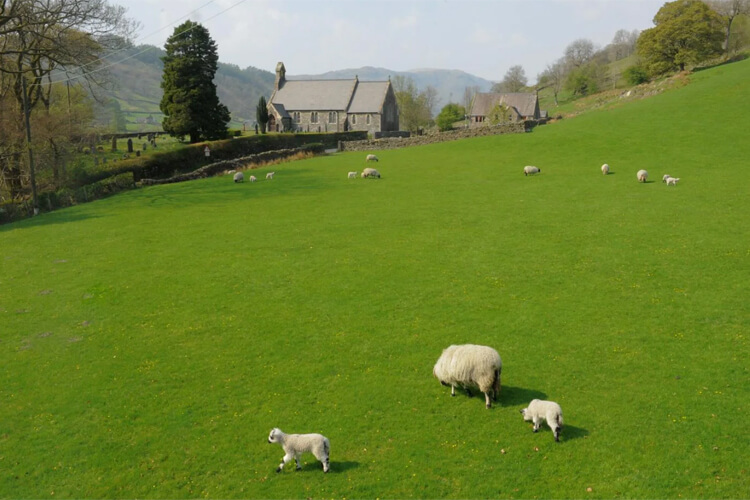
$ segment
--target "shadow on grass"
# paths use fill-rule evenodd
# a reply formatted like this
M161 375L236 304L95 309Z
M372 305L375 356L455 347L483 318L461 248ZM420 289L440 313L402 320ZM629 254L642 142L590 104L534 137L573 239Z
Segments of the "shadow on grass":
M359 467L361 463L348 461L343 462L331 461L330 464L330 469L329 473L336 473L345 472ZM303 465L302 469L294 472L301 473L323 473L322 468L322 464L319 462L312 463Z
M693 72L698 72L718 67L725 65L730 64L748 59L750 56L746 53L742 53L734 56L725 61L722 61L718 63L700 67L693 68Z
M35 227L44 226L55 224L61 224L89 219L100 218L96 215L80 213L71 214L64 211L66 209L58 209L61 211L49 212L44 212L37 216L16 221L0 225L0 233L16 229L27 229Z
M589 435L589 431L585 429L578 427L564 424L561 433L561 441L565 441L583 438Z
M525 405L534 399L546 399L546 394L540 391L519 387L507 386L503 386L500 392L500 396L499 400L500 404L504 406Z

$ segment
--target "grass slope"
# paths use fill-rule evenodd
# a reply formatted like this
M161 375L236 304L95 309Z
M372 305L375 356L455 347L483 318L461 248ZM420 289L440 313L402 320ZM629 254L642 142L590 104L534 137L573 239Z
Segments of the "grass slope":
M531 134L476 139L380 153L381 180L346 179L346 172L364 168L362 153L317 158L276 167L276 179L236 185L227 177L143 189L0 228L0 498L296 498L300 497L507 498L738 498L748 494L748 430L742 419L748 412L748 218L747 175L750 60L697 73L690 85L650 99L538 128ZM468 342L495 346L505 361L500 404L488 412L481 396L454 398L430 376L432 367L444 346ZM301 472L273 473L283 451L265 440L274 425L288 432L322 432L331 439L332 474L325 475L309 455ZM546 429L535 435L517 412L534 397L558 400L566 415L561 444ZM543 172L534 178L520 175L524 164L537 164ZM659 181L665 172L683 179L675 188ZM639 167L650 171L648 184L635 182ZM599 166L609 162L613 175L601 176Z

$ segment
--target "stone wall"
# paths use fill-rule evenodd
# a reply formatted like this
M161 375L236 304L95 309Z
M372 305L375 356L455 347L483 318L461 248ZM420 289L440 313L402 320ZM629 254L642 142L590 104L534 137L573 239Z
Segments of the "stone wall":
M504 134L521 133L532 130L536 122L522 122L475 128L462 129L426 135L408 137L373 139L354 141L339 142L339 151L363 151L393 149L423 145L468 138Z

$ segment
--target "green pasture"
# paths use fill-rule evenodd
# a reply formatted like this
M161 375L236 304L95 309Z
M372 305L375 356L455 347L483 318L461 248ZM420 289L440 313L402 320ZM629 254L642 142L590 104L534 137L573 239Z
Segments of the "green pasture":
M364 153L346 153L258 169L256 183L233 184L230 176L145 188L0 227L0 498L743 498L750 490L748 301L750 289L749 60L693 74L690 85L650 98L541 127L522 135L488 137L378 153L382 180L347 179L347 172L365 168ZM481 394L451 396L431 375L442 349L457 342L495 346L504 361L499 403L487 411ZM311 455L305 455L303 470L274 473L284 451L265 441L273 426L290 433L321 432L330 439L332 472L326 475ZM546 426L536 435L518 412L534 397L560 402L566 423L558 444ZM660 182L664 173L682 178L675 188ZM542 174L524 177L524 165L540 166ZM647 184L635 181L640 168L650 171ZM613 173L600 174L605 161Z

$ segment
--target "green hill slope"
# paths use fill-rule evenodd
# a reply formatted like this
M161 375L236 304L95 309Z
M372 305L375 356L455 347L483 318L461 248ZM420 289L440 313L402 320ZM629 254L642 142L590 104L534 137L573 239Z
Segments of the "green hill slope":
M362 153L344 153L258 169L258 182L234 184L230 176L145 188L0 227L0 367L0 465L0 498L70 498L743 498L750 489L747 430L737 420L750 411L748 315L750 198L747 194L750 60L694 73L689 85L653 97L534 129L532 133L479 138L378 153L382 180L347 179L347 172L368 166ZM432 368L443 348L460 342L495 346L504 360L499 402L488 411L481 395L454 397L432 377ZM288 432L321 432L331 440L331 474L324 475L311 455L303 456L301 471L274 472L284 452L265 440L273 426ZM545 426L536 435L518 413L532 398L553 399L561 404L566 422L558 444ZM660 179L667 172L682 180L669 188ZM542 167L539 176L523 176L527 164ZM649 183L635 181L640 168L650 171ZM606 161L613 169L607 177L598 169Z

